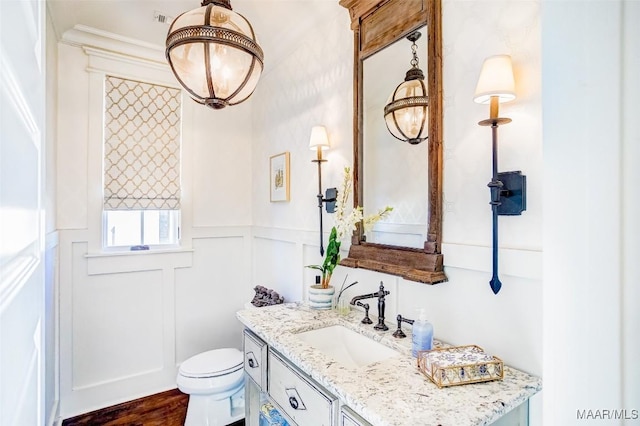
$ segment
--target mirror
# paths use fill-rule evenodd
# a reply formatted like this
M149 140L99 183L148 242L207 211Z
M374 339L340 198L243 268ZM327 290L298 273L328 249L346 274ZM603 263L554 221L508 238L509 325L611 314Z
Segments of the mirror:
M397 212L366 235L360 226L354 234L348 257L340 263L345 266L368 269L400 276L409 280L432 284L446 281L440 249L442 236L442 91L441 0L340 0L340 4L349 10L354 38L354 204L363 206L365 212L372 212L381 206L392 205ZM383 145L388 133L381 111L377 124L374 109L382 110L391 92L403 79L411 58L410 42L404 37L418 29L422 32L419 47L420 68L424 71L429 97L429 139L420 144L410 146L389 136L388 143ZM408 155L417 168L406 175L400 175L407 164ZM390 82L383 81L382 76L389 77ZM401 69L398 75L392 69ZM395 58L396 49L400 58Z
M395 88L404 80L406 73L411 67L411 42L404 37L391 45L386 47L363 61L363 147L362 151L363 167L363 207L365 216L378 211L386 206L392 206L393 210L388 217L376 223L372 230L365 230L366 242L417 248L423 248L427 237L428 201L428 145L427 141L414 145L398 140L388 131L384 118L384 108ZM427 55L426 35L416 41L420 69L427 75L426 61ZM426 29L422 27L419 31L423 35Z

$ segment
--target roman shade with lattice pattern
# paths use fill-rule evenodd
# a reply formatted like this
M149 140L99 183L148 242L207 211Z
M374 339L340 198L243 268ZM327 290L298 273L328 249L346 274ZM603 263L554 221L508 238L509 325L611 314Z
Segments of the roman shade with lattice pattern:
M104 144L104 210L178 210L180 206L181 90L173 88L110 76L106 76L105 87Z

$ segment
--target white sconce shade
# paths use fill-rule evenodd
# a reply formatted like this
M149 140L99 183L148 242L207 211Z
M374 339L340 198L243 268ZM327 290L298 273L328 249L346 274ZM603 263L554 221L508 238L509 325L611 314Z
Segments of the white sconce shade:
M474 102L482 104L488 104L492 97L497 97L499 103L508 102L516 98L515 85L511 57L508 55L497 55L488 58L484 61L477 84L474 97Z
M326 192L326 199L322 194L322 163L328 161L322 158L322 152L329 149L329 144L327 132L325 126L314 126L312 129L309 144L309 149L316 151L317 155L316 159L311 161L317 163L318 179L318 196L317 194L319 212L320 228L320 252L321 256L324 256L323 234L323 228L322 207L325 202L328 214L335 212L336 188L329 188Z
M328 137L325 126L314 126L312 129L310 138L309 147L313 151L320 150L324 151L329 149L329 144Z
M231 10L230 0L204 0L201 7L185 13L177 17L170 27L166 42L166 57L171 68L178 81L195 101L215 109L219 109L240 103L250 97L256 86L263 70L263 52L257 41L251 24L241 15Z

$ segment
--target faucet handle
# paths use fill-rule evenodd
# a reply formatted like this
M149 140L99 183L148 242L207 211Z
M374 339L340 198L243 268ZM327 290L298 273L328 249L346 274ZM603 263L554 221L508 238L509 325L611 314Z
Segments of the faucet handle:
M369 304L367 303L363 303L359 301L357 301L355 305L360 306L364 308L365 310L365 316L362 320L361 323L364 324L372 324L372 320L369 317Z
M412 325L414 322L414 320L403 318L399 313L396 318L397 320L397 330L391 335L396 338L404 338L407 336L406 335L401 328L401 322L405 322Z
M378 297L384 297L385 295L389 295L390 293L389 291L384 289L384 286L383 281L380 281L379 291L378 293Z

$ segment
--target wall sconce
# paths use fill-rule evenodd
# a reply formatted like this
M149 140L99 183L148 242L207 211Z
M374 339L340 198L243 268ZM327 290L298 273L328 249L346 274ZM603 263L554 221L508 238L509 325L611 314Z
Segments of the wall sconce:
M428 94L424 79L424 74L419 67L416 42L421 36L421 32L415 31L407 36L408 40L412 42L411 48L413 57L410 63L412 67L407 71L404 82L397 86L389 98L384 109L384 116L386 125L389 131L396 139L413 144L418 144L428 138Z
M323 236L323 222L322 211L323 203L326 203L326 210L329 214L335 212L335 206L337 194L337 188L327 188L324 198L322 194L322 180L321 167L322 163L328 161L323 158L323 151L329 150L329 142L325 126L315 126L312 128L309 145L309 148L317 152L317 158L311 162L317 162L318 176L318 196L317 194L319 212L320 228L320 252L323 257L324 255Z
M232 10L230 0L202 0L201 7L182 14L175 19L169 29L166 41L166 57L172 71L180 84L196 102L218 110L242 102L251 96L262 73L264 56L261 48L258 44L253 28L246 18Z
M502 285L498 277L498 215L520 215L526 208L526 176L522 175L521 171L498 172L497 139L497 130L499 126L510 123L511 118L498 118L499 103L511 101L516 98L511 58L507 55L496 55L488 58L484 61L475 92L474 101L483 104L490 103L490 118L479 122L480 126L491 126L492 132L492 178L488 186L491 192L492 220L493 274L490 283L491 288L496 295L500 290Z

